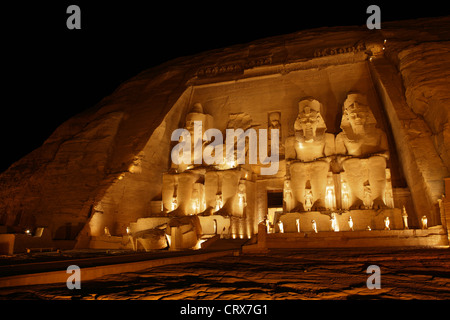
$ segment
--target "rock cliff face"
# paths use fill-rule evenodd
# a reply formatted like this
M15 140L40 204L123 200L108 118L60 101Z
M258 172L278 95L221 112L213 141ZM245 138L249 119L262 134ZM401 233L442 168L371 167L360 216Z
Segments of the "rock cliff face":
M224 108L233 103L220 84L246 82L254 95L264 94L268 88L250 80L276 78L278 82L291 72L305 70L311 75L308 81L314 84L315 78L326 77L331 91L347 80L357 82L358 77L330 74L337 71L367 72L367 81L373 81L373 99L378 99L382 110L377 117L386 119L382 125L390 135L394 187L409 187L416 216L428 215L430 225L441 224L438 202L444 191L443 178L449 175L450 161L450 17L390 23L384 23L381 30L369 30L364 26L315 29L269 38L189 57L180 58L143 72L123 84L97 105L63 123L41 146L14 164L0 175L0 224L18 228L41 226L49 227L54 239L74 239L79 235L99 235L105 226L114 234L124 234L126 226L139 218L151 215L151 201L161 197L162 174L170 168L170 137L173 130L183 126L185 116L194 102L192 96L202 97L201 91L194 91L203 86L217 86L216 97L202 96L219 105L221 100ZM337 106L345 99L343 93L331 95ZM307 83L294 83L290 86L308 92ZM333 134L339 131L339 123L326 123ZM216 118L219 124L227 119ZM342 69L328 69L335 65Z

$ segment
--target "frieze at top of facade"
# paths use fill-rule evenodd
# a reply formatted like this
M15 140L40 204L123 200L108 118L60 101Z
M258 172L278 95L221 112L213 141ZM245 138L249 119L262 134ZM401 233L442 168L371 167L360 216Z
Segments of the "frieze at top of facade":
M272 56L263 56L265 57L260 57L252 59L245 61L235 62L218 65L209 66L203 67L199 69L196 74L198 78L208 77L212 77L217 76L222 74L233 73L241 73L246 69L250 69L256 67L272 64Z

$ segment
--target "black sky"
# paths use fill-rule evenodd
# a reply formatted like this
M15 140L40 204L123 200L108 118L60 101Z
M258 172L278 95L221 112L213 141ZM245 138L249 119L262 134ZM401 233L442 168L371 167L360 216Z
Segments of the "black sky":
M148 68L177 57L195 54L204 51L252 41L258 39L317 27L347 25L365 25L368 15L365 10L372 3L381 7L381 21L388 21L449 15L448 7L441 1L414 2L376 1L334 1L329 3L321 1L216 1L201 2L195 1L71 1L50 1L17 2L2 6L2 44L4 72L3 97L1 105L2 121L0 128L1 153L0 172L8 168L11 164L41 145L58 126L72 116L95 105L104 97L112 93L119 84ZM81 30L68 30L66 26L67 6L77 4L81 9Z

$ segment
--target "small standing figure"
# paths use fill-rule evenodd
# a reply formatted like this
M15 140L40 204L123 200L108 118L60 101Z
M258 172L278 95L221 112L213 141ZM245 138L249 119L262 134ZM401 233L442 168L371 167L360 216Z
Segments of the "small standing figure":
M282 220L278 221L278 225L279 231L280 233L284 233L284 225L282 221L280 221Z
M390 208L394 208L393 192L391 178L391 172L389 168L386 168L386 178L385 197L385 202L386 206Z
M422 225L422 229L426 229L428 228L427 224L428 220L425 214L424 217L423 215L421 219Z
M351 231L354 231L354 227L353 229L354 224L351 216L350 215L348 222L349 227Z
M267 219L265 220L266 224L267 233L271 233L270 230L270 223L269 219Z
M279 150L279 154L284 154L284 148L281 144L282 139L281 132L282 134L281 125L281 116L280 112L273 112L269 114L268 137L268 152L271 153L272 142L271 141L272 134L271 130L278 130L279 138L278 144L280 149Z
M239 191L238 192L238 209L241 215L244 215L244 209L247 205L246 192L246 188L245 184L241 183L238 187Z
M336 216L336 213L333 212L331 215L331 227L334 232L338 232L339 231L339 227Z
M385 217L384 222L385 226L384 230L390 230L390 221L389 217Z
M284 183L284 188L283 193L285 205L285 208L286 212L290 212L290 211L292 208L293 197L290 180L285 180Z
M300 233L300 219L296 219L296 224L297 232Z
M329 174L327 178L327 183L326 190L325 194L326 194L325 198L325 202L326 208L330 210L334 210L336 208L336 204L335 191L333 179L332 174Z
M172 199L171 206L171 211L175 211L173 210L177 209L178 205L177 201L177 197L173 197Z
M313 195L311 189L306 189L305 194L305 207L306 211L311 211L311 209L313 205Z
M347 185L346 181L342 181L342 190L341 188L342 203L341 205L343 210L348 210L350 206L349 202L349 194Z
M404 227L404 229L409 229L408 224L408 215L406 211L405 206L403 206L402 211L402 216Z
M196 214L200 212L200 204L199 193L197 189L194 189L192 193L191 199L192 203L192 209L194 214Z
M216 194L215 206L215 210L216 212L220 210L223 206L222 194Z
M371 209L372 207L372 194L371 189L369 184L365 184L367 185L364 185L364 205L365 209Z
M316 234L317 232L318 234L317 225L317 224L315 220L311 220L312 228Z

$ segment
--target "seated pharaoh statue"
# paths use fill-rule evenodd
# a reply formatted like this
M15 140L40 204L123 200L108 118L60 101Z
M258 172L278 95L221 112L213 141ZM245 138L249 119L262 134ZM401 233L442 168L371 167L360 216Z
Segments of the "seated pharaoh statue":
M205 131L213 126L213 120L212 116L204 113L201 103L195 103L187 115L184 128L189 133L190 145L190 157L182 160L179 164L175 164L172 160L172 169L163 177L162 198L164 206L171 216L181 216L198 213L199 210L197 205L193 206L196 192L193 187L196 181L201 178L201 174L195 170L190 170L203 166L202 154L205 144L202 138ZM201 126L195 126L195 122L200 122ZM180 136L180 141L184 139L183 136ZM195 152L196 149L201 152Z
M294 198L294 211L325 210L325 194L327 182L327 177L330 166L330 156L335 155L335 143L333 134L326 133L327 128L321 113L322 106L320 102L312 98L307 98L299 101L299 111L298 116L294 124L295 136L286 139L286 158L290 163L290 183Z
M336 153L344 171L345 182L349 190L349 199L350 209L368 209L385 207L384 200L386 181L386 161L389 157L387 138L385 133L380 129L376 127L377 123L375 118L368 104L365 96L357 93L348 94L343 106L343 112L341 124L342 132L337 135L336 140Z
M191 145L190 150L190 159L189 163L183 162L177 165L172 162L172 168L176 168L178 172L182 172L186 170L203 164L202 156L204 148L207 143L203 139L203 135L205 131L213 127L213 120L212 116L207 114L203 113L203 106L199 103L195 103L190 111L186 116L185 124L184 128L189 132L189 136ZM195 122L201 123L201 126L195 126ZM179 141L184 140L181 135ZM202 151L197 153L195 150Z

